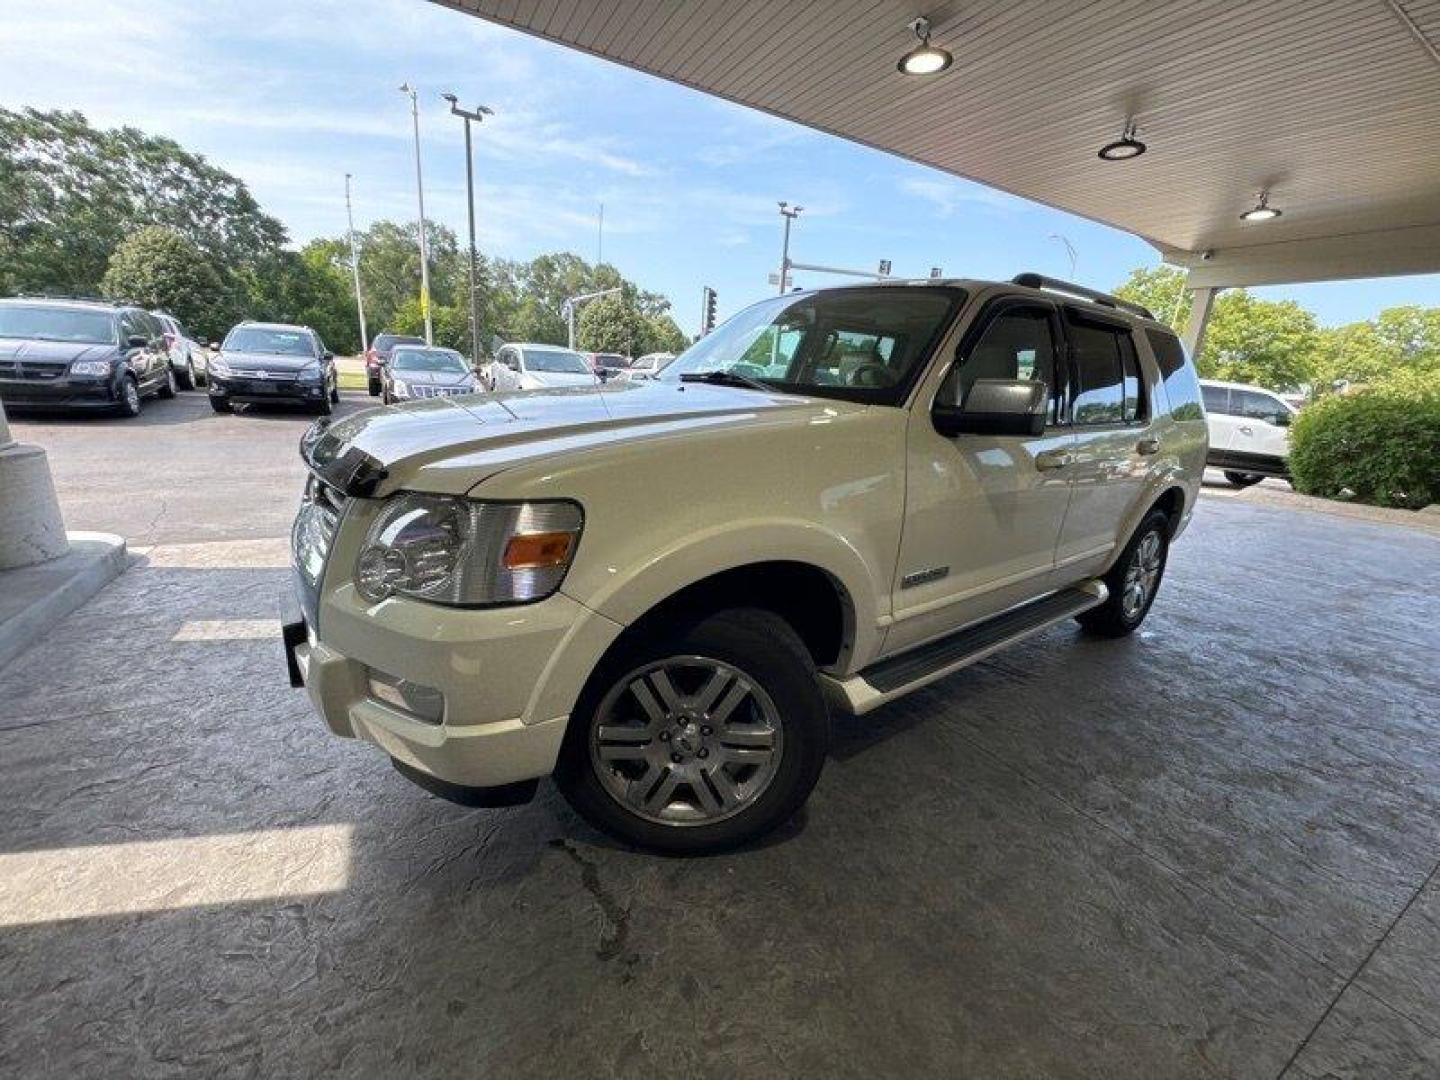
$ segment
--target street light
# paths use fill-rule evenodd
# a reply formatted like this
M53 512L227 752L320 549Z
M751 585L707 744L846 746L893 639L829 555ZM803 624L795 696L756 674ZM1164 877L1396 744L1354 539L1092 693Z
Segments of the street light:
M348 237L351 259L354 288L359 322L362 354L368 350L368 336L361 289L361 284L351 202L351 174L347 172L345 176L345 185L348 231Z
M398 89L410 97L414 130L415 156L419 221L419 242L421 262L421 305L427 345L433 345L433 332L430 307L430 295L428 273L428 241L423 196L420 138L419 134L417 89L407 82L402 84Z
M582 304L601 297L622 292L622 287L615 287L566 298L562 305L562 313L566 316L568 335L568 347L573 351L575 347L575 311Z
M784 219L784 226L782 248L782 258L779 276L779 294L783 295L787 291L789 263L788 250L791 223L805 209L800 205L791 206L785 201L780 201L778 205L781 214Z
M469 240L469 263L470 315L472 346L472 365L479 365L481 361L479 315L477 289L477 251L476 240L471 122L480 123L485 116L493 115L493 110L481 105L471 112L459 107L457 95L445 92L441 97L450 104L451 113L462 118L464 122L467 187L467 201Z

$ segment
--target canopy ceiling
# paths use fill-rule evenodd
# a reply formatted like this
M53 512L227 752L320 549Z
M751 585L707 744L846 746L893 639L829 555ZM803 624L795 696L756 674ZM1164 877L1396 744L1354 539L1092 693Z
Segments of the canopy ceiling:
M981 0L909 4L872 0L440 0L450 6L753 107L1137 234L1178 264L1194 266L1196 283L1226 285L1440 271L1440 0ZM919 14L930 17L933 41L954 53L954 66L939 76L920 80L897 73L896 61L915 41L905 24ZM1150 151L1132 162L1101 162L1097 148L1118 136L1130 116ZM1239 220L1264 189L1284 216L1263 225Z

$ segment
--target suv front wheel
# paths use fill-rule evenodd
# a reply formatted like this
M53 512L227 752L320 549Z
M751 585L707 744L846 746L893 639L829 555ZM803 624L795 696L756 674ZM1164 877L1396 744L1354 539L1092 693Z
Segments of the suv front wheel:
M703 854L728 849L770 831L790 818L806 800L822 770L829 743L829 719L810 655L790 625L769 610L736 608L666 627L610 657L589 682L573 715L556 772L557 783L573 807L591 824L628 843L668 854Z

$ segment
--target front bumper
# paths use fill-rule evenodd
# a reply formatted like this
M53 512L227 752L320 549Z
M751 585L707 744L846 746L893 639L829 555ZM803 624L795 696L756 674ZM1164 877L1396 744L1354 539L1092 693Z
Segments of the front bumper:
M321 599L318 617L325 634L323 641L301 612L297 595L282 601L283 634L292 684L303 686L332 733L373 743L401 764L449 784L473 788L496 788L548 775L555 766L573 702L594 664L622 628L561 594L528 606L485 609L447 609L414 601L392 599L376 606L363 603L348 584ZM429 723L371 694L371 671L438 689L446 700L441 723Z
M43 380L0 380L0 399L7 409L64 410L102 410L114 407L117 401L112 380L102 377L63 376L59 378Z
M212 373L207 377L208 393L212 398L243 403L267 403L316 404L323 402L328 392L325 381L302 381L294 379L261 379L238 377L222 377Z

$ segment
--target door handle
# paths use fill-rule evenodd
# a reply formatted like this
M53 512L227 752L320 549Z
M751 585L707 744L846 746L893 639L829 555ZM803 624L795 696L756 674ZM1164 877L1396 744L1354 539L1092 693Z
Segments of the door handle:
M1158 452L1160 448L1160 440L1155 437L1147 437L1141 439L1136 445L1136 451L1141 455L1152 455Z
M1253 428L1248 425L1241 425L1238 430L1241 434L1248 435L1253 435Z
M1034 464L1038 471L1051 471L1060 469L1072 463L1073 457L1065 451L1054 450L1040 453L1035 456Z

